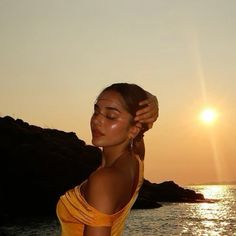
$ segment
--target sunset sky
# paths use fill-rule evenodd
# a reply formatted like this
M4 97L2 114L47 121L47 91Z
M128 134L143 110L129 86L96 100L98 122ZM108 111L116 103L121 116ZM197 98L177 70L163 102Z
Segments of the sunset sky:
M153 182L172 180L181 185L195 184L216 181L229 181L236 180L236 17L236 0L138 0L93 0L89 1L71 0L0 0L0 117L8 115L42 127L76 132L77 136L90 144L91 137L89 123L96 97L103 88L114 82L125 82L136 83L159 98L160 116L153 128L145 136L146 148L145 177ZM200 114L206 106L216 110L216 119L211 122L205 122L200 118Z

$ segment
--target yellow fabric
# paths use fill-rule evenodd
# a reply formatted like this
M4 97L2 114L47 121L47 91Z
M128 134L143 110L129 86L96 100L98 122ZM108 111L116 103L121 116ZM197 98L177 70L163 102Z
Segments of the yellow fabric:
M132 197L128 203L119 211L111 215L102 213L87 203L81 194L80 189L82 184L68 191L62 196L60 198L57 205L57 215L61 224L61 236L83 236L84 225L87 225L95 227L104 226L111 226L111 236L118 236L122 235L123 230L126 219L138 195L139 190L143 182L143 170L144 172L143 162L137 157L139 161L139 178L137 186L135 191Z

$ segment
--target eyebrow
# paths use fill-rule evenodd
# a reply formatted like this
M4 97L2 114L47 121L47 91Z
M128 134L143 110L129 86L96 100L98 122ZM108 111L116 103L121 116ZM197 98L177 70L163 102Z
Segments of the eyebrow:
M108 106L104 108L108 109L106 110L116 111L120 113L122 112L118 109L114 107L110 107ZM94 104L94 108L97 109L99 109L99 106L96 104Z

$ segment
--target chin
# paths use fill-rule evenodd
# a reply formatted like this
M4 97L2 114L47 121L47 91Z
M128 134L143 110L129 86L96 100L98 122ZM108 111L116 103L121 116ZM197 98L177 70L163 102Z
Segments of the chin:
M107 141L94 138L92 140L92 144L96 147L102 147L100 148L114 146L114 143Z
M101 141L97 140L93 138L92 140L92 144L97 147L102 147L103 146Z

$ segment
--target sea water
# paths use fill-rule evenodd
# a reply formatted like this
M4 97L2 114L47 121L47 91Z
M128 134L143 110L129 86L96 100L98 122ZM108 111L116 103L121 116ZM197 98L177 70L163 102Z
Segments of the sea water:
M136 210L131 212L125 231L125 235L134 235L138 236L145 235L149 236L168 235L208 235L212 236L225 235L236 235L236 186L228 186L217 185L213 186L200 186L190 187L191 189L204 194L205 198L218 199L215 203L164 203L162 208L154 210Z
M212 236L225 235L229 236L234 235L236 236L236 185L204 185L202 186L188 186L188 188L204 194L205 198L216 199L220 200L213 203L162 203L162 207L157 209L139 210L132 210L127 220L123 236L139 236L184 235L207 235ZM5 225L0 227L0 236L60 236L60 227L57 219L45 218L30 219L30 221L13 225Z

